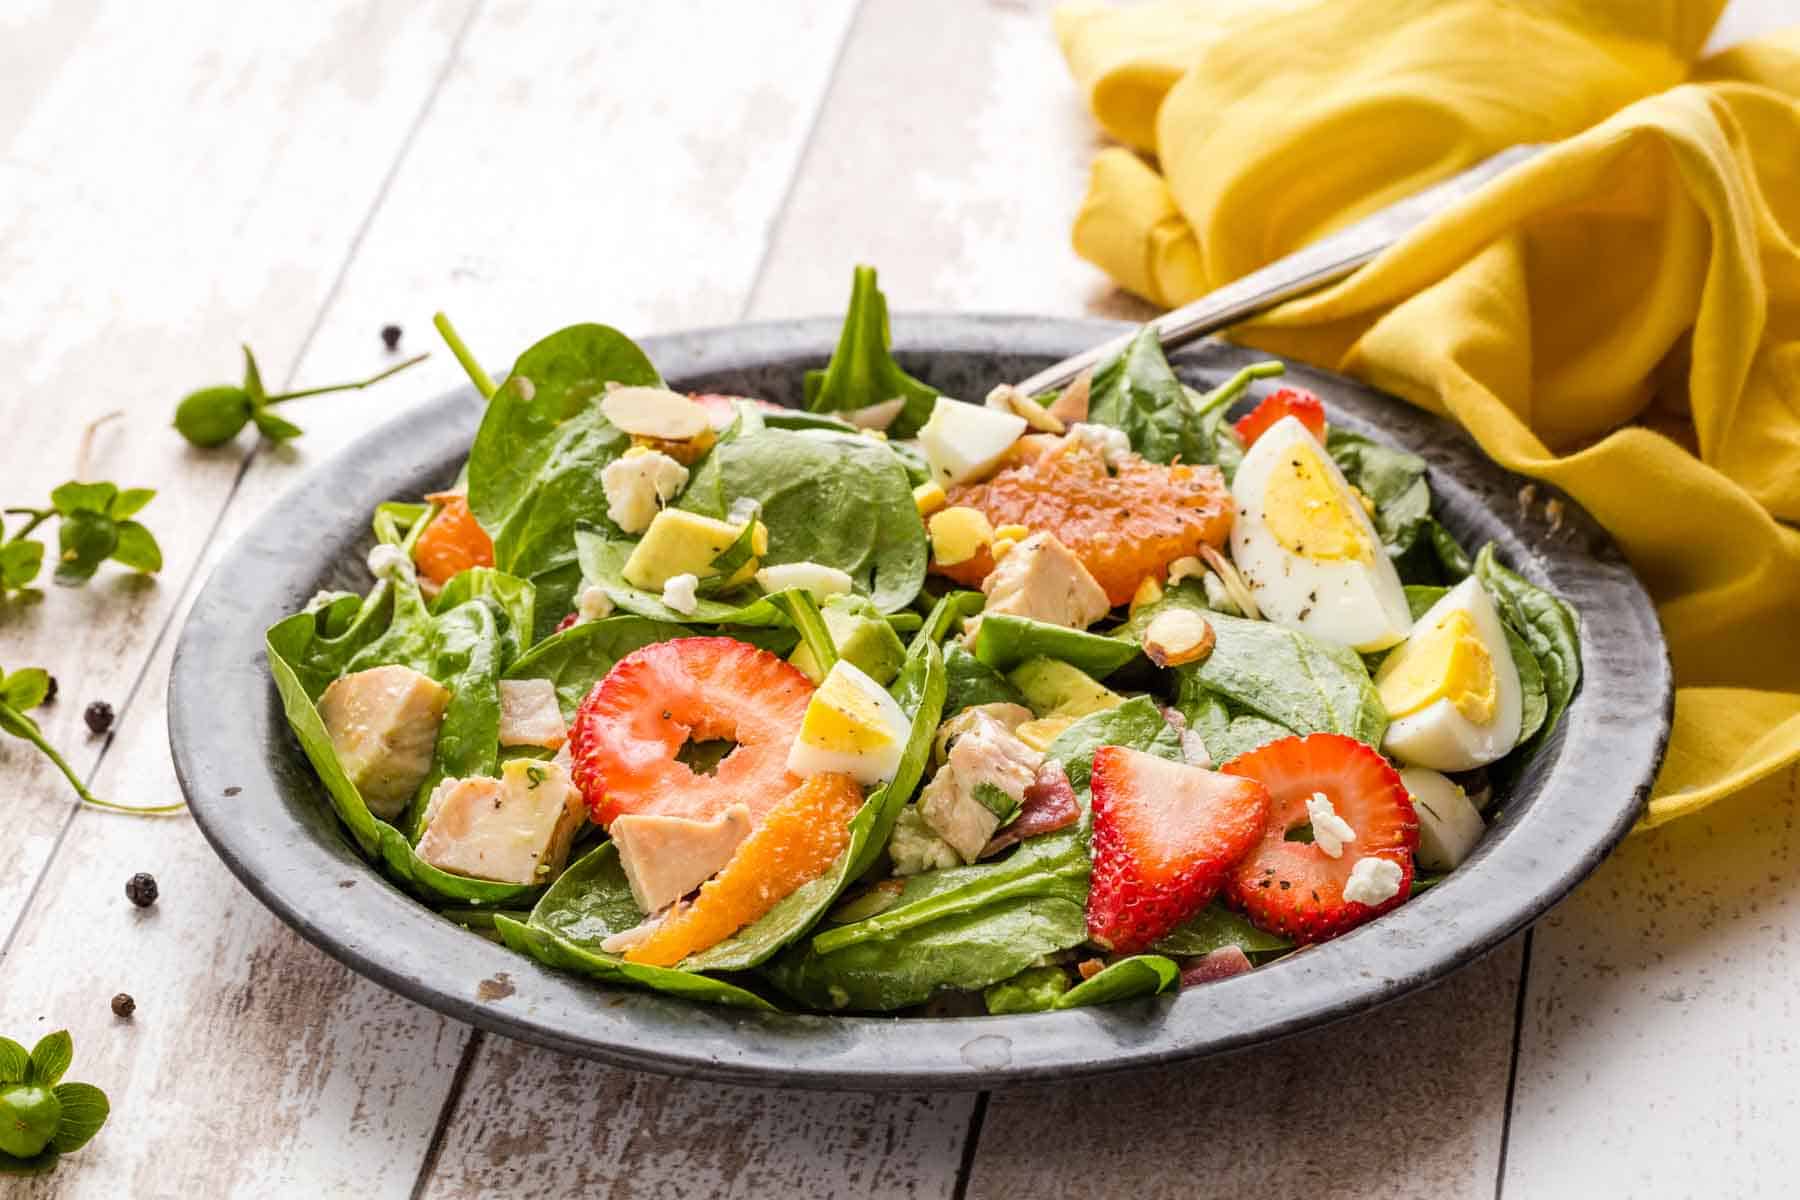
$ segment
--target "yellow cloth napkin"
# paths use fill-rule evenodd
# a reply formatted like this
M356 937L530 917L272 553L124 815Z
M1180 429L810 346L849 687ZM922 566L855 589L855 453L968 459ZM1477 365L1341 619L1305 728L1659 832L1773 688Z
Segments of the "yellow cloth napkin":
M1762 781L1771 791L1800 756L1800 474L1800 29L1695 62L1724 0L1214 0L1129 7L1066 6L1055 14L1058 40L1101 125L1131 147L1102 150L1074 230L1075 248L1128 289L1164 306L1185 302L1517 141L1560 143L1416 232L1352 278L1235 331L1241 341L1346 372L1461 423L1500 464L1563 487L1614 534L1657 602L1677 677L1674 735L1644 823L1659 824Z

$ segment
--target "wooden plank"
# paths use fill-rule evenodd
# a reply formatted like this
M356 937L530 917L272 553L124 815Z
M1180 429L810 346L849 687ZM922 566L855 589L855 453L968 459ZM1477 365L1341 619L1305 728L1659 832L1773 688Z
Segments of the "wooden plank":
M1104 315L1141 320L1153 310L1118 291L1069 247L1069 226L1085 189L1089 161L1101 141L1062 65L1050 28L1050 0L971 4L955 0L872 0L864 6L754 296L752 315L772 317L842 312L855 263L873 263L895 311L926 309Z
M490 1038L476 1061L425 1196L444 1198L503 1195L516 1198L605 1194L609 1197L750 1197L949 1196L955 1183L971 1097L785 1092L664 1079L551 1055L504 1039Z
M154 581L109 566L84 589L46 587L42 602L0 607L0 663L45 666L60 680L61 700L41 714L47 733L86 774L101 751L80 720L87 701L104 698L120 710L120 727L163 724L157 704L125 705L238 472L247 442L207 453L193 450L167 427L177 398L196 385L238 377L241 339L256 345L271 384L285 379L389 164L441 68L469 0L449 0L402 11L319 4L262 12L222 3L190 7L177 22L147 6L133 4L8 6L0 14L0 55L20 71L0 70L0 292L0 345L15 384L0 394L0 427L6 428L1 503L43 506L52 487L78 474L160 489L142 519L160 538L166 567ZM8 836L0 841L0 946L71 815L73 798L59 776L21 742L0 737L0 775L8 779ZM123 415L100 430L84 467L76 462L83 424L113 410ZM119 799L142 799L126 781Z
M1790 772L1689 819L1632 838L1534 932L1504 1185L1506 1196L1630 1194L1740 1196L1784 1194L1800 1159L1791 1131L1800 1100L1795 1071L1800 1007L1792 982L1800 971L1800 772Z
M1519 973L1519 946L1514 942L1424 994L1287 1041L1229 1057L1089 1084L995 1094L983 1124L968 1196L991 1200L1083 1193L1177 1200L1198 1196L1297 1196L1324 1192L1335 1197L1401 1198L1490 1197L1501 1140L1504 1090L1513 1031L1510 998Z

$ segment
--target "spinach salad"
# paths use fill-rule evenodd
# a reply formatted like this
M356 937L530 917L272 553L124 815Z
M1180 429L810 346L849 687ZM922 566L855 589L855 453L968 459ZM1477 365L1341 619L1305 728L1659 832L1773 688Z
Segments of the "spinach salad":
M893 361L875 272L860 268L837 352L806 379L804 408L671 390L639 347L606 325L572 325L529 347L496 386L442 320L438 323L488 401L465 466L450 488L378 506L367 594L324 593L267 631L267 655L286 715L351 840L393 883L451 920L552 968L739 1008L931 1014L1052 1010L1160 993L1245 971L1378 917L1468 858L1522 762L1547 742L1579 682L1578 620L1570 607L1501 565L1490 546L1471 554L1435 519L1423 460L1329 424L1320 401L1300 388L1249 396L1280 364L1259 364L1204 394L1182 383L1148 329L1118 358L1053 396L999 386L980 405L942 396Z

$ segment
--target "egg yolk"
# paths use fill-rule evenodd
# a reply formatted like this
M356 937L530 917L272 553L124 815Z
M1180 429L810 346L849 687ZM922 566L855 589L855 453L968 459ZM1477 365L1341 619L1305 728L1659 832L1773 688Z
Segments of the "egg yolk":
M1286 451L1268 477L1263 495L1264 521L1276 540L1291 553L1308 559L1324 561L1349 560L1373 562L1373 547L1364 525L1337 486L1333 474L1310 445L1298 444Z
M883 712L874 699L863 695L850 686L819 690L808 705L799 735L802 742L825 751L856 754L888 746L895 740L892 733L885 725Z
M1464 718L1477 725L1491 724L1497 707L1497 681L1492 658L1468 613L1459 610L1451 612L1429 629L1415 633L1383 662L1375 677L1376 688L1391 718L1401 718L1417 712L1440 700L1449 700Z

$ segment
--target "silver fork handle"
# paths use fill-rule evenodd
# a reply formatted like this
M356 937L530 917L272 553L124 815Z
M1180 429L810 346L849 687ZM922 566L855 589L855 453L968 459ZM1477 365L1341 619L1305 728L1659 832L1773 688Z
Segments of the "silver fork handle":
M1504 172L1536 156L1546 147L1541 144L1520 144L1499 153L1450 178L1399 201L1342 230L1151 321L1165 349L1172 350L1348 276L1434 216L1467 197ZM1028 396L1063 387L1082 373L1118 356L1137 334L1134 330L1046 368L1017 384Z

